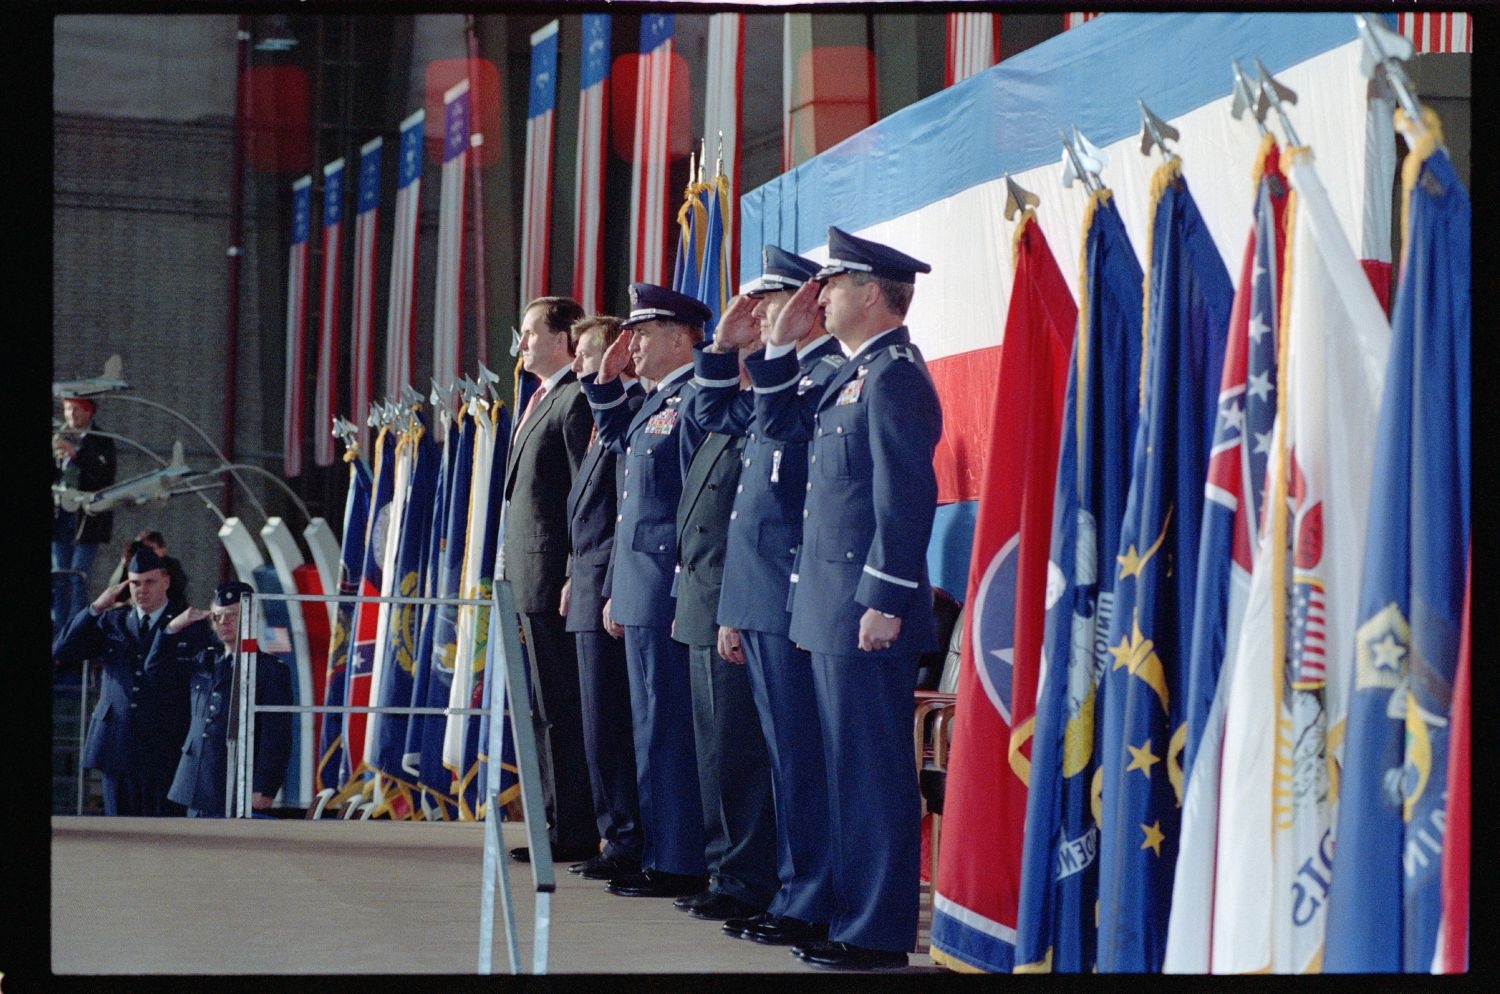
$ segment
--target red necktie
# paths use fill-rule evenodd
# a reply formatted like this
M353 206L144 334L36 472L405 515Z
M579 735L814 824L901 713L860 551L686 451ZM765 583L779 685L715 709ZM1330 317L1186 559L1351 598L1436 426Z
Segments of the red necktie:
M542 397L546 392L547 388L543 384L531 397L523 411L520 420L516 425L517 431L530 415Z

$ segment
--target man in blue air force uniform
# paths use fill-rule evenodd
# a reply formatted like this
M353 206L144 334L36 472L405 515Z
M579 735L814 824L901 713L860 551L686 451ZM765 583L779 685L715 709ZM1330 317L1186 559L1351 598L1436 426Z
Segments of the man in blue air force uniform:
M719 650L725 659L744 664L770 763L776 824L778 889L765 913L728 919L723 926L724 934L768 944L797 944L825 939L833 907L826 775L810 655L786 637L790 624L790 581L795 553L802 540L802 513L808 475L807 442L772 440L754 417L753 391L741 390L734 350L759 342L794 291L815 275L817 264L773 246L765 247L761 279L725 311L714 343L696 352L694 415L707 429L744 436L741 474L729 520L723 586L718 605ZM815 397L845 362L838 342L826 332L819 314L795 345L800 375L795 389L801 398Z
M671 592L676 555L676 516L684 473L705 434L681 413L692 397L692 350L710 313L702 303L666 288L636 282L630 286L631 313L623 323L624 331L605 354L598 374L581 378L598 428L598 442L623 457L623 479L608 583L612 595L605 605L605 625L623 624L630 684L640 811L645 838L641 872L611 879L608 890L622 896L682 896L700 892L705 884L704 835L694 739L687 648L671 638L674 607ZM633 415L618 376L632 357L639 376L656 385Z
M163 664L157 643L166 628L169 579L164 563L149 546L140 545L126 567L126 581L110 586L66 624L53 647L53 657L68 664L96 658L101 662L100 699L93 713L84 749L83 765L101 772L105 815L130 816L180 816L184 811L167 797L188 722L187 683L178 668ZM128 585L133 603L115 608L116 597Z
M829 228L829 263L787 302L768 336L768 350L746 362L757 389L757 416L772 438L809 440L809 476L789 635L810 652L828 776L831 853L835 898L828 940L794 945L792 952L813 966L846 969L900 969L916 941L919 881L919 801L909 732L918 655L937 646L926 560L938 489L931 461L942 430L939 401L922 358L903 323L917 274L931 267L894 249ZM795 391L803 376L792 350L821 310L827 330L840 341L851 358L809 403Z
M560 611L576 641L585 750L597 828L605 846L597 856L568 868L589 879L607 880L641 870L643 836L638 801L629 678L622 633L606 632L601 615L608 592L605 583L615 539L620 475L617 455L591 437L567 498L570 545L568 576L561 594ZM573 371L579 378L597 374L605 349L619 337L620 319L606 314L582 318L569 329L575 345ZM632 377L626 385L626 405L633 415L644 399L645 391Z
M210 611L190 607L170 621L165 633L163 653L173 657L170 663L187 672L190 686L191 722L181 747L181 756L168 797L186 806L188 817L224 817L226 808L227 734L233 687L236 681L234 648L237 644L242 597L254 589L242 581L228 581L217 586ZM266 713L255 715L255 757L252 774L252 810L265 818L285 780L291 747L291 713ZM258 653L255 668L255 698L257 705L292 705L291 678L286 664L274 655ZM202 632L204 619L212 625L211 633Z

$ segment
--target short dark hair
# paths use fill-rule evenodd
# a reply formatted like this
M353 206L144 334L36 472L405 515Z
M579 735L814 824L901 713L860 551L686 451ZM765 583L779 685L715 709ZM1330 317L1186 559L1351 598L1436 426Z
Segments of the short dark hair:
M523 316L533 308L543 308L543 321L554 334L567 334L574 323L584 316L584 310L578 302L570 297L550 296L537 297L527 304L522 312ZM573 351L574 341L570 335L568 343L570 355Z
M619 337L623 318L611 315L598 314L582 317L573 322L569 329L570 339L575 351L577 345L585 335L597 330L601 331L603 347L608 348Z
M161 532L156 530L145 530L136 535L135 541L148 543L154 546L160 546L165 548L167 544Z
M886 307L893 313L904 319L910 306L914 290L914 284L901 282L859 271L850 271L848 274L856 285L862 285L874 282L879 289Z

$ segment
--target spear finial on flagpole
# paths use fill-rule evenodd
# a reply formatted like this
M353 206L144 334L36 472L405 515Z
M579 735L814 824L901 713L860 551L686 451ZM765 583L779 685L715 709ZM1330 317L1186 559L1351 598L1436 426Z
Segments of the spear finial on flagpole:
M1258 87L1252 85L1236 58L1231 60L1234 79L1232 94L1231 116L1237 120L1241 118L1246 110L1250 110L1261 135L1265 135L1269 132L1264 123L1266 106L1258 99Z
M1008 173L1005 178L1007 192L1004 213L1006 221L1014 221L1017 213L1023 212L1027 209L1039 206L1040 202L1039 197L1033 193L1020 187Z
M717 134L718 139L716 165L716 176L724 175L723 163L724 133L720 129Z
M1176 154L1167 148L1166 141L1176 142L1180 136L1179 131L1158 117L1138 97L1138 103L1142 120L1141 154L1148 156L1153 145L1158 148L1166 159Z
M1357 13L1356 22L1363 45L1360 71L1388 95L1393 95L1415 127L1421 127L1421 113L1410 79L1401 63L1412 57L1414 50L1412 42L1403 35L1387 28L1377 19Z
M1263 118L1268 108L1274 108L1289 146L1297 146L1301 144L1285 110L1284 103L1295 104L1297 99L1295 92L1277 81L1257 58L1255 62L1259 75L1259 95L1257 103L1258 116Z

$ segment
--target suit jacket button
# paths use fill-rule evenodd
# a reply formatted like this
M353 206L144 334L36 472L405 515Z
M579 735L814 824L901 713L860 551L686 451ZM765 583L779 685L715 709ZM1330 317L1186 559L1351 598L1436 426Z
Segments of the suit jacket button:
M851 551L846 551L846 559L851 561L854 557L854 553Z
M836 426L836 433L840 434L844 434L844 429L842 425Z
M665 551L666 549L666 545L664 544L660 544L659 547L659 551Z
M806 491L810 492L812 488L812 483L809 481L806 485Z
M816 454L813 454L810 458L810 463L815 463L816 461Z
M623 521L623 514L617 514L617 523Z
M748 468L751 464L751 458L747 457L743 461L743 465Z
M133 709L138 707L138 703L136 702L130 702L129 707Z
M628 491L623 491L622 494L622 499L624 499L628 498Z
M628 476L630 471L628 467L624 470L624 475Z
M205 739L209 737L209 735L207 732L203 732L201 737Z
M803 509L802 515L805 519L806 518L810 515L807 509Z
M731 511L730 520L737 520L737 511Z
M139 669L138 668L135 672L135 676L139 676L143 675L143 670Z
M631 446L627 446L626 452L627 456L631 454L633 450Z

